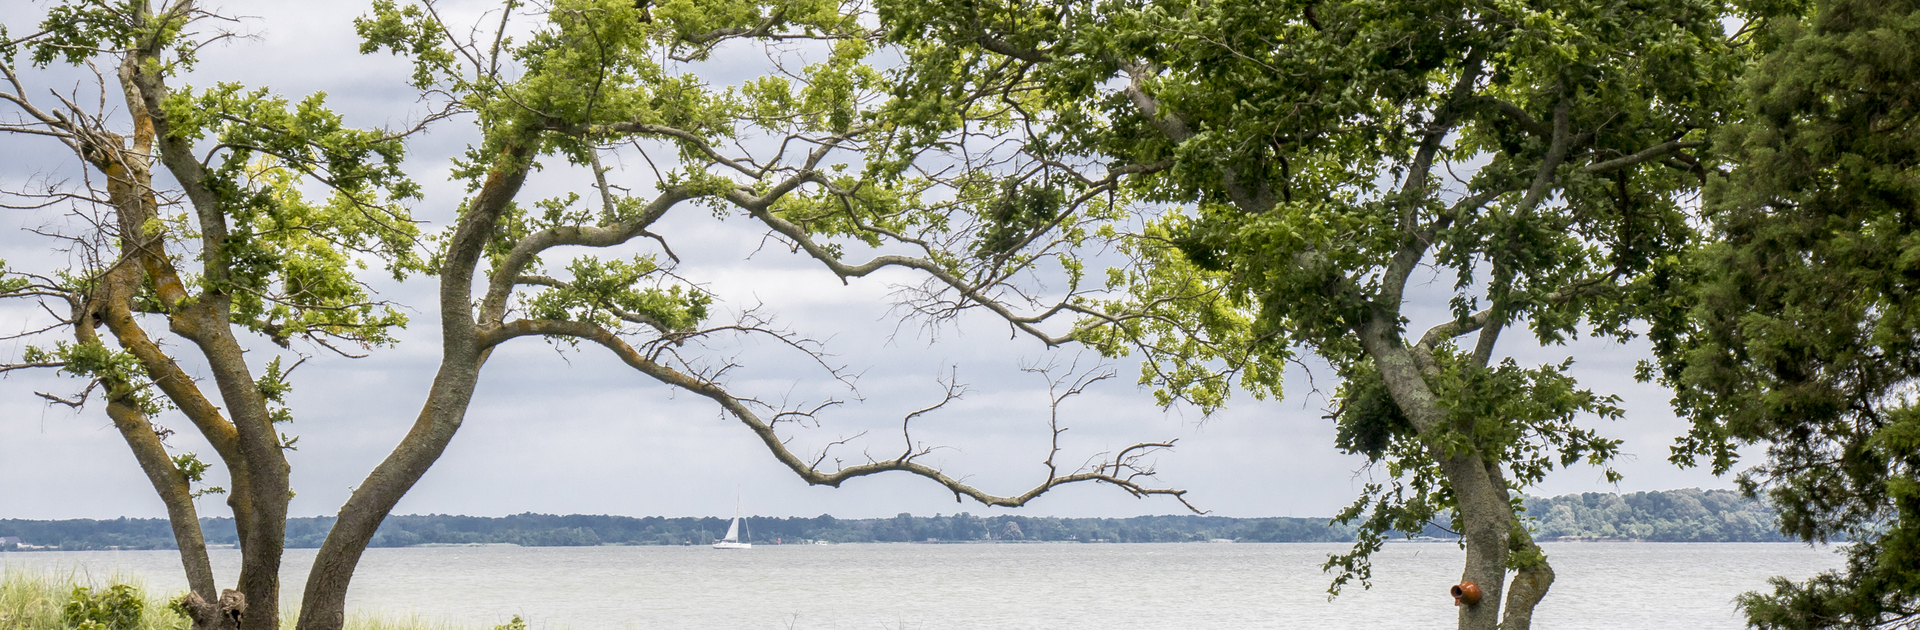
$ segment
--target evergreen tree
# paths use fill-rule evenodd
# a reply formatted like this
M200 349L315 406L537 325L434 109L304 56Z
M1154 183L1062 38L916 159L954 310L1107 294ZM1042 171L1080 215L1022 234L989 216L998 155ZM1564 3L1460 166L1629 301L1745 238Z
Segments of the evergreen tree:
M1820 3L1807 18L1761 26L1757 43L1770 49L1748 77L1745 118L1721 134L1720 146L1736 168L1709 187L1705 202L1716 239L1698 254L1693 300L1657 331L1665 378L1677 391L1676 403L1695 425L1674 456L1682 464L1708 457L1716 473L1730 470L1740 445L1765 444L1767 458L1738 477L1749 497L1765 491L1785 533L1807 541L1852 540L1846 567L1798 583L1777 577L1772 594L1749 593L1740 600L1755 626L1766 628L1888 627L1920 620L1920 410L1912 393L1920 368L1920 197L1920 3L1909 0L1833 0Z

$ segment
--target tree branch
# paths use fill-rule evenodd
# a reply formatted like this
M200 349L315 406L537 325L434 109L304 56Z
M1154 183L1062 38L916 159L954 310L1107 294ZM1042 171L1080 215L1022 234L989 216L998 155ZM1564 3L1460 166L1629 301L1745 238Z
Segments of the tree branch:
M1587 165L1582 170L1588 173L1602 173L1639 164L1648 161L1663 158L1676 153L1683 149L1703 146L1706 142L1698 141L1682 141L1676 140L1663 143L1623 157Z
M1141 460L1150 453L1173 446L1174 441L1135 444L1120 451L1115 457L1071 475L1050 474L1046 480L1020 495L994 496L915 460L914 449L899 457L840 468L831 472L821 471L788 449L771 424L758 416L747 403L711 380L697 379L651 360L609 330L587 323L543 320L515 320L488 331L482 341L491 346L519 336L561 336L588 340L607 348L629 366L661 382L711 399L752 430L775 457L809 484L836 487L848 480L889 471L902 471L935 481L955 494L957 499L965 496L988 506L1019 507L1058 486L1083 482L1108 483L1139 497L1165 495L1174 497L1196 513L1205 513L1186 502L1184 490L1147 487L1138 480L1153 473Z

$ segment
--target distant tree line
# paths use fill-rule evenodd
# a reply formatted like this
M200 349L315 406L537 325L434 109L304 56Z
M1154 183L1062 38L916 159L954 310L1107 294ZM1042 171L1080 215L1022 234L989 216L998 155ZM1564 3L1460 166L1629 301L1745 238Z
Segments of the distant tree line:
M927 517L902 514L891 518L841 519L831 516L745 519L752 541L763 543L835 542L1195 542L1226 539L1241 542L1352 542L1355 531L1322 518L1241 518L1183 515L1119 518L1065 518L1006 515L983 517L965 513ZM1765 506L1743 499L1734 491L1685 489L1625 494L1589 493L1523 500L1539 540L1639 540L1657 542L1777 542L1790 540L1772 527L1773 516ZM726 530L728 519L708 517L634 517L595 515L551 515L527 513L502 517L411 515L388 517L371 542L374 547L401 547L426 544L509 544L525 546L662 545L709 544ZM17 537L23 545L64 549L170 549L174 543L166 519L122 519L45 521L0 519L0 538ZM333 523L333 517L289 518L287 547L317 548ZM234 544L238 541L232 519L208 518L201 521L209 544ZM1420 535L1451 539L1452 532L1434 526Z
M1600 493L1573 494L1550 498L1526 497L1524 503L1528 516L1532 517L1536 540L1626 539L1665 542L1784 542L1794 539L1778 532L1773 512L1761 503L1744 499L1737 491L1683 489L1663 492L1642 492L1626 494Z

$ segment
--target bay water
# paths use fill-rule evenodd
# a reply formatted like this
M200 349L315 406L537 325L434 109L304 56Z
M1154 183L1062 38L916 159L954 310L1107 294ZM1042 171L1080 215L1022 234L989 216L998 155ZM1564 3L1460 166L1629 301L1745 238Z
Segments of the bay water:
M519 615L537 630L654 628L839 630L1301 628L1344 630L1453 627L1455 610L1447 589L1460 576L1463 554L1453 543L1393 543L1376 556L1372 589L1353 586L1329 602L1321 563L1348 545L1306 543L757 545L751 550L728 551L699 547L421 547L368 549L349 598L350 614L437 622L485 629ZM1536 613L1535 629L1552 630L1635 628L1731 629L1744 627L1732 599L1744 591L1767 590L1770 575L1801 579L1842 564L1836 549L1785 543L1546 543L1558 579ZM87 582L135 581L156 594L184 590L177 551L36 552L0 553L3 569ZM283 573L284 610L294 611L314 550L288 550ZM230 586L238 571L238 551L214 550L211 555L221 584Z

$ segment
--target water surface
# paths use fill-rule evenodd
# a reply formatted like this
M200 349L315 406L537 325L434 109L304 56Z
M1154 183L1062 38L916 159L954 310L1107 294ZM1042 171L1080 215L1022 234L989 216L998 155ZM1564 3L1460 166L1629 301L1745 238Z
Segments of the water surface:
M354 614L410 615L486 628L519 614L535 629L668 628L701 629L1060 629L1311 628L1315 629L1452 628L1455 611L1446 591L1461 572L1463 553L1449 543L1393 543L1377 557L1373 589L1353 588L1329 603L1321 563L1345 544L875 544L760 546L741 552L699 547L426 547L368 550L348 601ZM1545 543L1559 579L1536 613L1535 628L1550 630L1674 627L1701 630L1744 627L1730 601L1744 591L1764 589L1769 575L1803 578L1840 564L1834 550L1782 543ZM72 573L100 582L117 575L138 578L152 591L184 590L177 553L169 551L12 552L2 556L7 570ZM295 604L315 550L289 550L283 578L287 611ZM214 550L212 559L222 584L232 584L239 562L236 550Z

